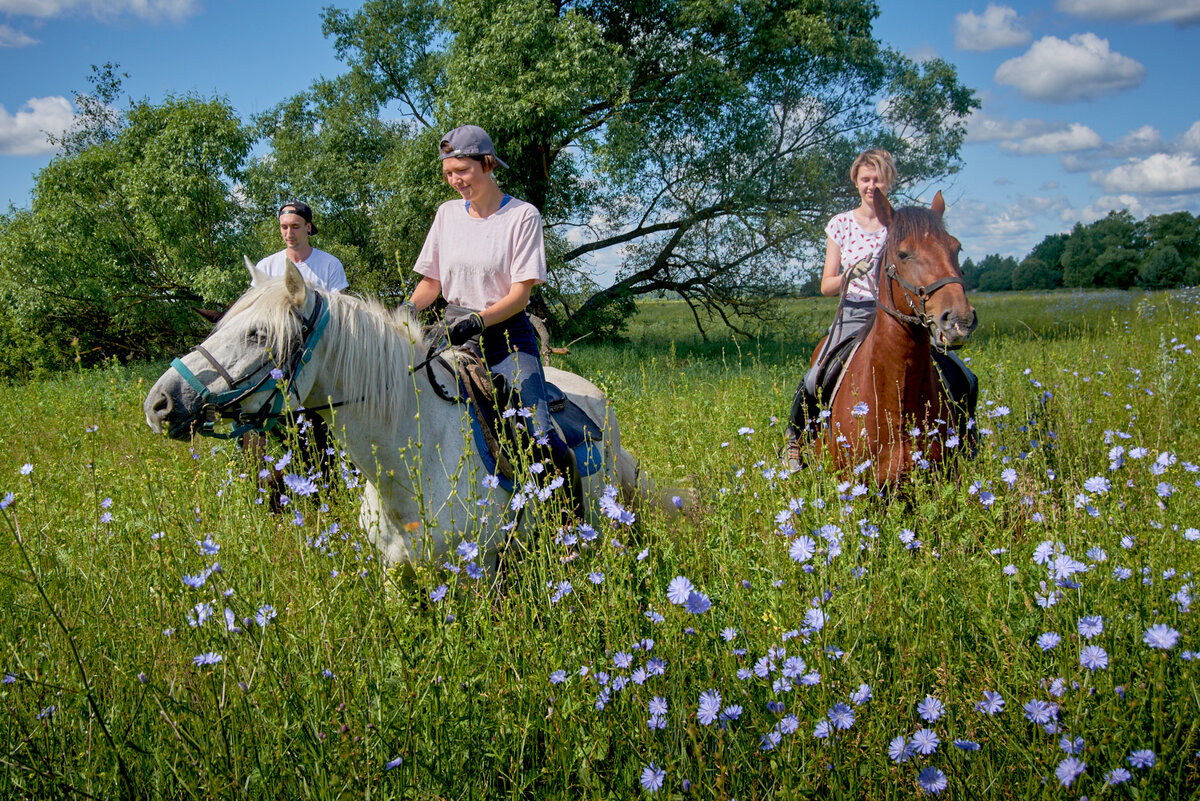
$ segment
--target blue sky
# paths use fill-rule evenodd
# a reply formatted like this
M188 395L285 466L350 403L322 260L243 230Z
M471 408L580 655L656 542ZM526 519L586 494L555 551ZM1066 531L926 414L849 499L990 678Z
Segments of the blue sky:
M941 188L948 201L947 224L964 243L964 255L978 259L991 252L1021 257L1045 236L1125 207L1138 217L1178 210L1200 213L1200 91L1196 87L1200 45L1200 0L1045 0L1041 2L940 2L936 0L881 0L875 32L882 41L919 60L936 56L955 64L964 83L976 90L983 106L970 121L964 171L940 184L913 188L927 198ZM159 101L170 92L225 96L245 119L308 87L314 79L343 72L329 41L321 36L319 10L329 2L281 4L229 0L0 0L0 139L0 207L28 205L34 174L54 156L43 131L61 129L71 121L73 91L86 89L90 65L116 61L130 77L124 82L127 95Z

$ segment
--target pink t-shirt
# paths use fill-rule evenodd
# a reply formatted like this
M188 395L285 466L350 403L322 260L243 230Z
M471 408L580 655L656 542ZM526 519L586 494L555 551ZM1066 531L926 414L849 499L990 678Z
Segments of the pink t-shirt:
M852 210L832 217L825 230L829 238L839 246L841 253L841 271L843 272L860 261L872 259L882 247L886 238L886 226L875 232L866 233L856 219ZM846 298L855 301L875 301L876 289L874 275L869 274L851 282L847 289Z
M481 312L505 297L514 283L532 279L540 283L547 279L542 220L539 210L527 202L511 198L494 213L482 219L469 215L464 200L458 199L445 202L439 207L415 266L416 272L441 282L441 294L450 303Z

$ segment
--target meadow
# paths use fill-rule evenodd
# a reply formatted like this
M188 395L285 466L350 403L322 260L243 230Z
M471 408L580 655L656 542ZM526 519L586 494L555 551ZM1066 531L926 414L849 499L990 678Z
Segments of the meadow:
M1200 639L1190 617L1200 557L1200 293L1070 292L973 296L982 324L962 353L980 378L979 452L944 475L918 469L898 496L817 467L790 474L777 458L792 394L832 308L827 301L791 301L757 339L738 339L717 327L703 340L678 302L646 302L623 347L578 343L554 362L596 381L616 402L624 443L660 483L692 488L697 509L680 523L643 510L632 525L606 519L597 531L544 532L511 560L500 583L478 575L471 548L406 580L385 568L355 530L361 477L347 464L305 483L282 446L266 457L294 477L284 510L272 514L245 455L226 440L170 441L152 434L143 421L141 399L166 365L112 365L33 384L4 385L0 407L0 793L6 797L735 798L740 800L801 797L1190 798L1200 795Z

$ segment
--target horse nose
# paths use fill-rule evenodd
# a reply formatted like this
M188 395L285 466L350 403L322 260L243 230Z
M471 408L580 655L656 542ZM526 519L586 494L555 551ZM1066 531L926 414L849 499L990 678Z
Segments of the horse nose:
M965 340L974 330L977 324L976 312L973 307L968 307L970 313L965 315L950 309L942 312L938 319L938 324L943 333L953 341Z
M160 430L162 422L166 420L172 411L174 406L173 401L169 394L162 390L155 388L148 396L144 404L144 409L148 424L156 430Z

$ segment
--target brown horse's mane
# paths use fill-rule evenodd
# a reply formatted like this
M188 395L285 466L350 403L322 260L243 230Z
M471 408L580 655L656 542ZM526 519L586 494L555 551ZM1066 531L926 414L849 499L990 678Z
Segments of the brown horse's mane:
M947 235L942 216L927 208L915 206L906 206L895 210L892 222L888 229L886 248L892 243L897 243L913 236L922 237L932 235Z

